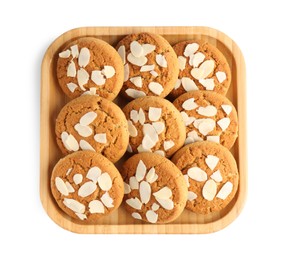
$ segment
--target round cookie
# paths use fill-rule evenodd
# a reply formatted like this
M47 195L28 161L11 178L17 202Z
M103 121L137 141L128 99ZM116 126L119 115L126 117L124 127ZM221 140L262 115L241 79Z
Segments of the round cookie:
M118 208L122 202L124 191L123 179L113 163L100 154L90 151L80 151L71 154L59 160L59 162L54 167L51 178L51 191L59 207L67 214L74 219L78 219L84 222L92 222L110 214Z
M238 188L239 177L236 162L229 150L219 144L207 141L203 141L187 145L179 150L173 157L172 161L182 172L186 180L188 187L188 198L186 208L196 213L202 214L206 214L219 211L228 205L235 195Z
M225 95L227 92L231 82L231 71L228 62L222 53L215 47L206 41L198 40L190 40L186 41L180 42L173 46L174 49L178 57L179 69L180 67L178 79L171 94L172 97L175 98L189 91L196 90L210 90Z
M167 223L176 219L182 212L186 204L187 192L187 186L184 178L179 169L169 160L157 154L145 153L141 153L133 156L126 161L122 168L122 176L124 180L124 190L125 194L124 198L126 210L130 213L133 218L142 220L151 223Z
M172 103L159 97L143 97L132 101L123 108L123 111L128 121L128 126L130 138L129 139L129 145L127 151L132 153L143 152L152 152L157 153L163 156L169 157L179 149L184 144L185 136L185 128L183 120L178 110L174 107Z
M123 61L124 67L124 82L122 92L127 99L133 99L145 96L156 96L165 97L171 92L176 82L178 76L179 68L176 54L168 42L162 36L144 32L137 34L132 34L127 36L120 41L116 47Z
M118 161L127 150L129 136L127 122L125 117L121 109L117 105L110 101L100 97L95 96L85 95L71 101L64 106L60 112L56 120L56 125L55 129L57 142L60 149L65 154L80 150L91 150L100 153L113 162Z
M93 37L83 37L69 43L58 55L57 66L57 76L59 84L66 95L71 98L79 97L82 94L97 95L110 100L114 99L122 88L124 72L122 60L114 48L104 41Z
M185 144L193 143L193 142L206 140L215 142L221 144L229 149L233 146L238 135L238 121L236 109L230 101L224 96L214 92L206 91L191 91L184 94L177 98L173 103L176 108L180 111L186 126L186 137Z

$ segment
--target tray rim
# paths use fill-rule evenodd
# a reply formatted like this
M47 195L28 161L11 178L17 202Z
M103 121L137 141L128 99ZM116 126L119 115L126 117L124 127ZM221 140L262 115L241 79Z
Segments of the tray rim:
M85 234L197 234L217 232L232 223L240 214L244 207L247 195L248 174L247 171L247 130L246 119L247 115L246 106L246 69L243 55L237 44L228 36L224 33L214 28L203 26L115 26L100 26L98 27L92 26L90 27L80 27L69 30L57 37L49 46L46 51L42 60L41 68L40 101L40 197L41 203L48 216L59 226L71 232ZM232 52L233 56L239 58L239 66L237 66L237 84L236 88L237 94L237 110L239 117L239 153L238 151L240 180L239 185L239 193L236 201L232 208L221 218L208 223L172 224L160 224L154 225L142 223L138 224L101 224L91 225L91 232L87 232L86 225L76 223L67 218L62 221L56 216L59 214L53 214L48 207L48 201L44 198L45 190L43 186L42 159L42 138L44 135L43 118L44 110L49 107L46 104L49 99L49 95L44 101L43 88L44 84L43 79L43 72L49 67L49 63L53 56L52 49L62 41L67 41L75 37L81 37L89 35L112 35L129 34L133 32L142 32L144 31L166 35L181 34L204 35L215 38L221 42ZM243 178L241 178L241 172L243 172ZM63 215L58 212L61 217ZM132 226L135 228L130 228Z

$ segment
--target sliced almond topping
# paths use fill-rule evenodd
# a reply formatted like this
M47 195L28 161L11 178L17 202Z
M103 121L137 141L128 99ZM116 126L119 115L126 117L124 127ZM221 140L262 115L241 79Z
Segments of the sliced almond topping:
M137 189L139 189L139 184L137 178L135 176L131 176L133 177L130 177L129 181L129 185L132 190Z
M208 180L204 185L202 190L202 194L205 199L209 201L212 201L214 198L216 194L217 190L217 186L214 180Z
M155 67L154 63L153 65L145 65L141 67L140 72L142 72L153 71Z
M149 108L149 112L148 114L149 120L154 121L158 121L160 119L162 111L162 108L151 107Z
M85 113L80 119L79 121L81 125L86 126L88 126L90 124L96 119L97 115L94 111L90 111L90 112Z
M225 131L228 127L230 123L230 119L228 118L223 118L218 121L217 122L217 123L220 127L222 130L223 131Z
M217 165L219 161L219 158L216 156L210 155L209 154L205 160L206 163L211 170L214 170Z
M73 58L77 58L79 55L78 45L74 45L70 47L72 56Z
M144 136L148 135L150 139L151 139L154 144L156 144L158 142L159 138L157 133L154 127L150 124L144 124L143 127L143 132Z
M139 121L142 126L145 122L145 114L142 108L140 108L139 111Z
M143 52L143 48L141 44L140 43L136 41L132 41L130 44L130 48L131 52L135 57L139 57L144 56Z
M66 50L64 51L60 53L59 52L59 57L62 58L68 58L69 57L71 53L70 50Z
M140 214L136 212L133 212L132 215L132 217L136 219L141 220L142 218Z
M214 79L212 78L210 79L200 79L199 82L202 86L206 88L206 90L214 90L215 86Z
M124 82L126 82L129 78L129 67L128 62L126 65L125 63L124 70Z
M142 160L140 160L137 166L136 173L136 178L138 182L139 182L144 179L144 177L146 173L147 168L146 167Z
M167 62L165 56L161 54L157 54L156 57L156 61L158 65L164 68L167 68Z
M73 211L77 213L81 213L81 214L85 212L85 206L81 203L73 199L64 198L63 203L64 205Z
M131 198L126 200L126 203L131 207L138 210L141 210L142 206L142 204L140 200L136 197L137 198Z
M105 133L101 133L99 134L95 134L94 136L94 140L99 143L104 144L108 143L107 142L106 134Z
M138 111L135 110L131 110L130 113L130 119L135 123L137 123L139 120L139 116Z
M73 135L69 134L69 135L65 132L62 133L63 136L63 133L66 133L67 135L67 137L62 138L62 141L66 149L70 151L78 151L79 149L79 145L77 141Z
M130 78L130 81L137 87L141 88L142 86L142 80L141 76L136 76L138 77L134 77Z
M73 169L74 168L69 168L66 173L66 177L67 176L70 174Z
M163 89L162 85L157 82L150 82L148 86L149 90L154 93L154 94L159 95L163 92L164 89Z
M152 52L156 49L156 46L151 44L143 44L142 46L143 50L143 54L144 56Z
M149 135L144 135L143 139L142 140L142 147L145 149L150 149L155 146L156 142L155 142L151 139Z
M199 48L199 44L195 43L190 43L192 44L187 44L186 48L185 46L184 55L185 57L189 57L190 55L195 53Z
M167 140L169 141L164 141L164 150L166 151L173 147L175 144L172 140Z
M112 185L112 181L110 175L106 172L104 173L102 173L101 176L98 177L98 184L100 188L104 191L107 191L111 189Z
M74 83L67 83L67 86L69 90L73 93L74 93L75 89L78 88L78 85Z
M155 174L155 169L153 166L148 172L146 176L146 181L150 183L153 183L151 181L153 180L156 173Z
M124 194L129 194L131 191L130 185L124 182Z
M172 210L174 207L174 202L170 199L161 199L156 197L157 202L165 209L168 210Z
M175 91L177 89L181 86L181 79L177 79L176 83L174 87Z
M57 189L62 195L67 196L69 195L69 192L67 187L63 180L59 177L56 177L55 180L55 185Z
M194 68L191 70L191 74L194 78L198 80L203 79L204 79L212 73L215 67L215 63L214 60L207 60L201 64L199 68Z
M128 120L127 119L128 124L128 128L129 134L131 137L136 137L138 134L137 128L133 125L132 121Z
M188 133L188 137L191 137L195 142L199 141L203 141L203 139L197 135L199 134L194 130Z
M129 89L131 88L128 89L125 91L127 95L135 99L137 98L146 96L145 92L133 89Z
M219 143L220 143L220 136L207 136L207 140L212 142Z
M147 152L152 152L151 149L146 148L145 149L141 143L137 148L138 153Z
M104 210L104 205L98 200L92 200L89 204L89 209L90 213L102 213L106 212Z
M79 87L84 91L87 90L84 87L84 85L88 83L89 78L89 74L88 73L85 69L81 68L77 71L77 79Z
M95 87L91 87L88 91L86 91L81 95L92 95L99 96L96 92L97 89Z
M226 73L224 72L218 71L217 73L216 71L216 76L219 82L220 83L224 82L226 78Z
M207 173L200 168L198 167L193 167L189 169L188 169L187 173L190 178L196 181L201 182L206 181L207 179Z
M232 106L230 105L221 105L222 108L227 115L229 115L230 114L232 110Z
M186 91L198 90L198 88L194 81L191 79L187 77L183 77L181 80L181 83L183 87L185 90Z
M205 136L209 134L208 133L212 132L216 125L214 120L209 118L207 119L203 119L203 121L201 121L198 127L199 132L203 135Z
M185 57L181 56L178 56L179 69L182 71L185 69L186 65L186 61L187 61Z
M114 207L113 203L113 199L110 197L108 192L106 192L101 196L101 200L104 205L108 208L110 208Z
M122 45L118 48L118 53L120 56L123 62L124 65L126 63L126 59L125 54L126 54L125 47L126 46Z
M187 174L186 174L184 175L183 175L186 182L188 189L190 187L189 178Z
M90 181L85 183L79 188L78 193L78 195L81 197L86 197L90 195L96 190L97 186L94 182Z
M86 218L88 217L84 214L75 212L76 215L82 220L88 219Z
M196 110L198 114L208 117L211 117L216 115L217 114L217 110L215 106L209 105L205 107L200 107Z
M183 108L188 111L192 110L198 107L197 103L196 105L196 102L193 101L196 99L192 98L190 98L185 101L184 102L182 105Z
M211 178L217 182L221 182L223 180L222 177L220 170L218 170L214 172L210 177Z
M158 135L162 133L165 129L165 124L162 122L153 122L152 125L156 131L156 132Z
M73 193L75 191L71 184L67 181L66 180L65 184L67 188L69 193Z
M147 59L145 56L136 57L131 53L129 53L127 57L127 60L134 65L142 67L140 66L142 66L146 64L148 60Z
M196 199L197 198L197 194L191 191L188 191L188 201L192 201Z
M233 184L231 182L227 181L223 186L218 193L216 197L221 199L224 200L227 198L232 191L233 187Z
M151 195L151 187L149 183L145 181L142 181L140 184L139 193L140 191L140 198L142 203L147 204L149 202Z
M84 47L80 50L80 51L78 59L78 63L80 67L86 67L88 64L90 60L90 52L88 48Z
M105 65L102 71L101 71L104 76L108 79L114 76L115 74L115 70L113 66L111 66Z
M191 137L187 137L185 140L184 144L186 145L187 144L193 143L196 141Z
M189 117L187 113L183 111L181 112L180 112L182 117L185 124L185 126L187 126L194 122L195 118L193 117Z
M153 193L153 194L155 197L156 198L163 199L163 200L167 199L166 200L170 198L172 196L172 192L170 188L166 187L164 187L158 191Z
M157 77L158 75L159 74L155 71L154 70L150 71L150 73L153 77Z
M205 58L205 55L203 53L199 52L198 52L195 54L191 55L189 61L189 65L195 67L193 68L197 68L199 65L199 64L203 62Z
M76 67L74 62L72 61L71 60L67 68L67 77L76 77Z
M126 151L130 153L133 153L133 150L130 144L128 144L127 149Z
M160 206L156 203L153 203L152 205L152 209L153 211L157 211L158 210Z
M101 172L102 173L100 168L96 166L92 167L88 170L86 177L87 178L93 181L93 182L97 182L99 177L101 176Z
M95 84L100 86L105 84L106 80L104 76L101 71L97 70L93 70L95 71L92 71L91 78L92 80Z
M87 142L88 141L83 140L80 140L79 144L81 149L83 150L87 150L94 151L95 153L95 149L91 146L92 145Z
M78 123L78 124L75 125L74 128L78 133L80 136L84 137L88 137L93 134L92 128L88 126L84 126Z
M83 175L81 174L76 174L73 176L73 180L76 185L80 184L83 180Z
M158 219L158 214L151 210L148 210L146 213L146 217L149 222L152 223L156 223Z

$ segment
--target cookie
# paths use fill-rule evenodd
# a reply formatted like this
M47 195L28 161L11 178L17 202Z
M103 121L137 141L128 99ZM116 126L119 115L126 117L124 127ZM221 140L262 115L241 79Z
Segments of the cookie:
M224 96L214 92L206 91L191 91L184 94L177 98L173 103L175 107L179 110L183 118L186 128L186 137L185 144L206 140L215 142L221 144L229 149L233 146L238 135L238 122L236 109L230 101Z
M171 92L176 82L179 70L179 67L176 54L168 42L162 36L149 33L141 33L137 34L132 34L127 36L120 41L116 47L123 61L124 67L124 82L122 92L126 98L133 99L146 96L154 96L165 97Z
M186 204L187 194L187 186L184 178L179 169L169 160L157 154L146 153L142 153L133 156L124 163L121 173L124 180L124 190L125 194L124 198L126 210L130 213L133 218L145 221L151 223L167 223L176 219L182 212Z
M95 95L100 96L109 100L113 100L122 88L124 72L123 64L121 59L115 49L106 42L96 38L90 37L83 37L69 43L58 55L57 66L57 76L59 84L66 95L71 98L76 98L83 94Z
M188 200L186 206L186 208L196 213L202 214L206 214L219 211L226 207L237 193L239 178L236 162L230 151L223 146L219 144L207 141L203 141L187 145L179 150L172 158L172 162L181 170L183 175L186 180L188 188Z
M73 219L81 220L84 222L93 222L101 218L110 214L118 208L122 202L124 191L123 179L113 163L100 154L90 151L80 151L71 154L59 160L52 171L51 182L51 190L54 198L61 209Z
M57 117L55 129L57 142L60 149L65 154L81 150L91 150L100 153L113 162L118 161L126 151L129 139L128 128L126 119L121 109L117 105L110 101L100 97L95 96L85 95L71 101L64 106Z
M147 152L152 152L157 153L163 156L170 157L175 152L184 144L185 136L185 128L183 120L178 110L174 107L172 103L159 97L152 97L150 96L136 99L127 104L123 109L123 111L128 121L128 128L130 137L129 140L128 152L134 153Z
M177 43L173 47L178 57L179 68L180 68L178 79L171 94L172 97L175 98L189 91L196 90L207 90L216 92L225 95L227 92L231 82L231 71L228 62L222 53L215 47L208 42L197 40L190 40Z

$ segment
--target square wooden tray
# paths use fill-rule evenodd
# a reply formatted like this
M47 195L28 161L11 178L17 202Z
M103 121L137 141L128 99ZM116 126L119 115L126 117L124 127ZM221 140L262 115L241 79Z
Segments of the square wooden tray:
M42 62L41 81L41 92L40 153L40 197L43 206L50 218L61 227L70 231L78 233L172 233L208 233L217 231L227 226L238 216L242 209L245 201L247 188L247 161L246 128L246 92L245 65L242 53L236 43L225 34L214 29L206 27L85 27L71 30L58 37L48 48ZM102 39L115 46L120 39L126 35L139 32L148 32L160 34L168 40L172 45L180 41L191 39L202 39L206 40L217 47L226 57L232 72L232 82L227 97L232 101L238 112L239 122L239 136L231 152L233 153L238 165L240 176L239 188L235 197L229 205L222 211L204 216L205 215L198 215L187 210L174 222L167 224L156 225L142 223L132 218L126 212L122 206L115 212L111 215L94 224L83 224L74 221L59 209L51 195L50 184L50 176L53 168L56 163L62 156L57 146L55 139L55 120L60 110L69 100L63 93L58 85L56 77L56 58L64 45L77 38L87 36L92 36Z

